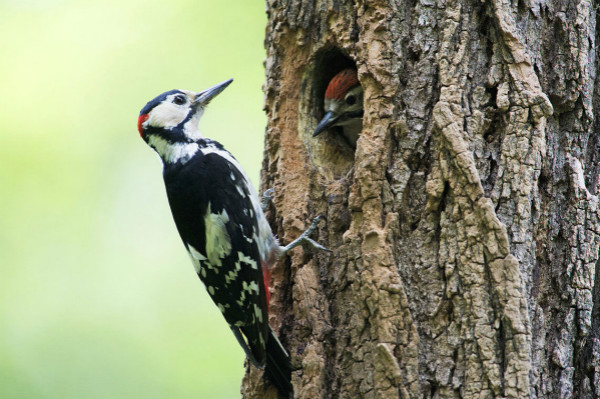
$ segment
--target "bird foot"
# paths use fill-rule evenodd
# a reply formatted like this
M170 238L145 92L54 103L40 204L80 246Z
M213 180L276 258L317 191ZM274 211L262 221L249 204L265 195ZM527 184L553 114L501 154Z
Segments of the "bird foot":
M282 247L282 251L281 256L285 255L288 252L292 249L300 245L306 247L310 247L314 249L327 251L328 252L332 252L332 251L318 243L309 237L317 228L320 220L324 219L324 215L320 215L314 218L310 226L296 239L286 246Z
M274 198L274 188L271 188L266 190L263 194L261 201L261 207L264 213L267 209L270 201Z

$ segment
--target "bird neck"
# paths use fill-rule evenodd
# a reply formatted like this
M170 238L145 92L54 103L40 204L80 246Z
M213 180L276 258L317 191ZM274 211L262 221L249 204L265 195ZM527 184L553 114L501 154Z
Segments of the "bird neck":
M190 141L182 142L171 142L159 135L151 134L148 138L148 144L158 153L164 164L175 164L179 163L184 164L192 158L196 154L199 149L199 146L197 142L188 142Z
M343 134L346 139L351 145L351 146L355 148L359 136L362 130L362 118L352 118L346 122L341 125Z

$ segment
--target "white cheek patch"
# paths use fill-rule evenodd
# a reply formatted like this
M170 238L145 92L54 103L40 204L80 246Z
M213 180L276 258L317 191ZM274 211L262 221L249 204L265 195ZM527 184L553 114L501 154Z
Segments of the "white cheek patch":
M183 108L169 102L164 102L152 109L152 110L149 114L148 120L144 122L144 126L150 126L169 129L178 125L186 118L189 111L189 108Z

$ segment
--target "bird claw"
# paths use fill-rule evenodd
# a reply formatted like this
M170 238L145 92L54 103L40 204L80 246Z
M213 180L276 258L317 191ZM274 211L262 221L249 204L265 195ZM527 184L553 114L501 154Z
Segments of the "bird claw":
M314 218L310 226L296 239L286 246L282 248L282 256L288 252L292 249L300 245L307 247L311 247L314 249L323 250L328 252L332 252L332 251L318 243L309 237L318 227L318 223L325 218L322 214Z
M263 194L261 202L261 207L264 213L267 209L270 201L274 198L274 188L271 188L266 190Z
M305 237L301 240L303 240L302 245L310 246L314 249L321 250L328 252L333 252L333 251L323 246L312 239L308 237Z

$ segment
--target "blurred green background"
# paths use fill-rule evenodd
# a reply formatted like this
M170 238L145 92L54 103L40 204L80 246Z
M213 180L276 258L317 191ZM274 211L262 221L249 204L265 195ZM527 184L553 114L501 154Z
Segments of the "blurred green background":
M212 103L200 125L202 133L223 143L238 158L257 185L266 119L262 110L265 7L262 1L126 0L0 0L0 398L238 398L243 369L243 353L197 277L175 230L166 199L158 156L140 139L135 126L141 106L161 92L175 88L201 90L233 76L235 82Z

